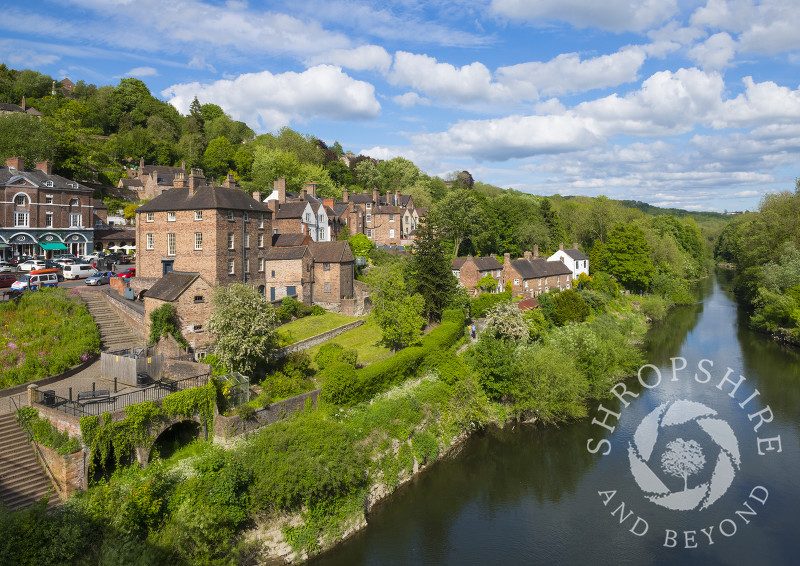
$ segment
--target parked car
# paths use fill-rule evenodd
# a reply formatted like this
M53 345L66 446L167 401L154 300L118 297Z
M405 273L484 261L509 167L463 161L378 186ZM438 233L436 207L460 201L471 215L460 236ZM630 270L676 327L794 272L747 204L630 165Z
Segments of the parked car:
M11 289L16 291L37 290L47 287L58 287L58 281L56 273L32 273L23 275L15 282L11 285Z
M118 272L118 277L127 278L135 277L136 275L136 268L129 268L119 273Z
M7 288L11 287L13 283L17 280L16 276L10 273L0 273L0 288Z
M85 278L95 274L99 271L90 265L82 264L75 264L73 265L68 265L64 266L64 277L67 279L76 279Z
M16 272L16 265L9 262L0 262L0 273Z
M103 271L102 272L98 272L86 278L85 283L87 285L97 286L105 284L109 284L109 279L115 275L111 272Z
M20 263L16 268L20 271L30 271L34 270L45 269L46 265L44 261L36 259L30 259Z

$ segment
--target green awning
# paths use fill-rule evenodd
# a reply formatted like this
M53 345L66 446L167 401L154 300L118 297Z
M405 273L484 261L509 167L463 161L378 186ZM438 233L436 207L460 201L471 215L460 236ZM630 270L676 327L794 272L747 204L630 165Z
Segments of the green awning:
M40 243L39 246L45 250L66 250L69 248L62 243Z

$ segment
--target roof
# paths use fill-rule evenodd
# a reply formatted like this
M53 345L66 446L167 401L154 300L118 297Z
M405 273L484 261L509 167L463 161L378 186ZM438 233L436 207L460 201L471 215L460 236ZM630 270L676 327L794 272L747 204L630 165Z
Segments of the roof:
M185 272L172 270L166 274L147 290L146 297L172 302L178 298L200 275L196 272Z
M287 233L283 234L274 234L272 237L272 246L277 247L289 247L306 245L310 239L309 234L295 233Z
M27 170L21 171L13 168L5 167L0 167L0 185L8 186L12 183L24 178L42 188L45 188L45 181L53 181L53 189L64 189L72 191L78 190L83 192L93 192L87 187L79 184L77 189L70 185L76 182L55 174L48 174L40 170Z
M415 207L415 211L417 212L418 216L423 217L427 215L427 212L428 208L426 207Z
M307 245L311 253L315 262L336 263L343 263L356 261L355 260L349 245L346 241L340 241L322 242L312 242Z
M540 307L539 303L535 299L531 298L527 298L514 304L522 311L526 311L531 309Z
M100 200L95 198L94 200L93 198L93 205L96 210L107 210L107 208L105 204Z
M523 279L535 279L558 275L565 275L572 274L572 271L559 261L547 261L542 258L528 260L524 259L511 260L511 265Z
M216 186L203 186L196 189L193 196L189 194L189 188L174 188L164 192L138 208L137 212L172 211L183 210L200 210L217 209L254 211L272 214L268 205L257 200L241 189Z
M291 247L272 247L268 249L265 257L265 261L293 260L300 259L307 253L307 246L293 246Z
M301 218L306 208L307 203L303 201L304 202L287 202L280 205L274 219L284 219Z
M373 203L373 194L365 192L363 193L356 193L349 196L348 201L361 204L366 203Z
M16 104L10 103L0 103L0 112L26 113L27 114L37 116L43 116L43 114L34 108L30 107L23 109L23 107Z
M496 258L491 256L477 257L465 256L467 257L457 257L452 260L452 270L460 270L466 262L468 260L472 260L478 271L489 271L502 269L502 264L499 263Z
M575 260L588 260L589 258L582 252L574 248L570 248L563 251L570 257Z
M138 179L124 178L120 180L122 187L143 187L142 181Z
M173 185L175 174L179 172L185 172L185 169L181 167L163 166L145 165L142 171L140 171L140 175L150 175L154 172L157 172L157 183L163 185Z
M389 205L382 205L378 206L374 212L374 214L402 214L406 210L399 206Z

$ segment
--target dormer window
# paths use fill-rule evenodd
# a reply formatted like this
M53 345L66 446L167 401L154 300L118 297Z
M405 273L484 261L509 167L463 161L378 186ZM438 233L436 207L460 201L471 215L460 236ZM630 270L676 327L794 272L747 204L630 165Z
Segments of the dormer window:
M51 188L55 185L54 184L52 180L48 180L46 181L45 182L45 186Z

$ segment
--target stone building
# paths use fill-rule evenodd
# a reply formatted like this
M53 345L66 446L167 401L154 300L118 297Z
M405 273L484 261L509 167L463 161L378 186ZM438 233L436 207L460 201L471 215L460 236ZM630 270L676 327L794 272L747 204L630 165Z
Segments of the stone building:
M458 280L459 284L464 285L473 297L484 291L478 288L478 283L487 275L491 276L495 281L493 289L489 292L496 292L503 289L500 283L503 266L493 255L485 257L457 257L453 259L451 267L453 274Z
M562 290L572 288L572 271L560 261L548 261L538 256L538 246L534 246L534 254L529 251L524 252L523 258L511 260L509 253L504 254L504 260L502 274L502 286L511 281L512 287L512 294L526 298L534 298L541 293L554 289Z
M125 188L135 191L139 199L152 199L170 189L178 187L185 187L187 183L185 163L179 167L146 165L141 157L138 169L127 169L128 178L119 179L118 188ZM204 176L201 184L205 184ZM199 170L193 170L194 174Z
M7 160L5 167L0 167L0 189L3 193L0 199L0 259L8 259L18 255L43 255L50 257L55 254L68 253L80 255L92 252L94 248L93 231L94 203L92 190L76 182L52 173L52 165L49 161L39 162L34 170L25 169L23 157L13 157Z
M165 303L170 303L175 306L178 320L179 328L193 349L207 345L213 341L213 336L210 336L205 327L212 311L212 299L214 286L197 272L191 272L171 271L162 277L148 289L144 297L145 319L148 335L150 330L150 314Z

